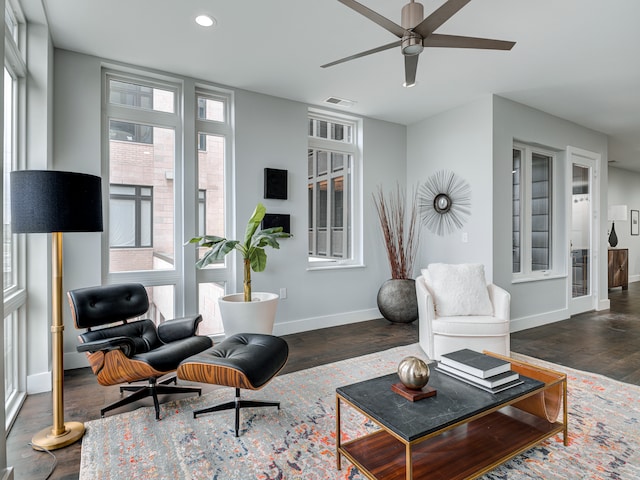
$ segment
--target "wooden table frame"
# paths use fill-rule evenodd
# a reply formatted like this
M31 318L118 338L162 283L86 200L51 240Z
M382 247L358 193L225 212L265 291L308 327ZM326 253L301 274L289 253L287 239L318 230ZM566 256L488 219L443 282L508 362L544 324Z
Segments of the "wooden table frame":
M473 479L487 473L506 461L526 451L550 437L562 432L564 445L568 446L567 383L565 374L488 352L484 352L511 362L512 370L545 383L541 388L413 441L407 441L373 419L338 393L336 393L336 467L341 471L341 456L345 457L369 479L402 479L425 478L432 473L436 478ZM372 433L342 442L341 437L341 406L343 402L377 424L381 428ZM562 404L562 422L556 421ZM492 433L491 437L486 434L489 428Z

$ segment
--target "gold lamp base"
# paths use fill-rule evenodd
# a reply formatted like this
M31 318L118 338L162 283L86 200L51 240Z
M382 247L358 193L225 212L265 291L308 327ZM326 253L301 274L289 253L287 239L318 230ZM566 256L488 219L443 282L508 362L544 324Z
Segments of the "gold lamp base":
M84 434L85 430L84 424L80 422L64 422L64 433L57 435L53 435L53 427L46 428L35 434L32 439L32 448L41 451L45 449L48 450L53 450L65 447L81 439Z

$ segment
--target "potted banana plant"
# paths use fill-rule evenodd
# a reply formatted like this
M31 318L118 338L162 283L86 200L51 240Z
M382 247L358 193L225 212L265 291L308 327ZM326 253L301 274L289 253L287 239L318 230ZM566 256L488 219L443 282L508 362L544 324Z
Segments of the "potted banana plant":
M208 249L196 264L196 268L203 268L212 263L223 259L228 254L235 250L243 257L243 293L226 295L218 299L224 329L227 336L237 333L272 333L279 296L275 293L261 292L252 292L251 281L251 272L261 272L265 270L267 261L266 247L280 249L278 239L291 237L291 234L284 232L282 227L275 227L264 229L259 229L267 209L259 202L247 223L243 240L230 240L219 236L207 235L190 239L188 243L195 244Z

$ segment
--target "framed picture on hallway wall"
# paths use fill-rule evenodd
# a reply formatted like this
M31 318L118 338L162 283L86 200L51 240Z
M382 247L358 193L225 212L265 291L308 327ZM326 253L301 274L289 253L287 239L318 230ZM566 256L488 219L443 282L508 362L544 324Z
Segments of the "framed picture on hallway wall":
M639 211L637 210L631 210L631 235L636 235L636 236L640 234L639 215Z

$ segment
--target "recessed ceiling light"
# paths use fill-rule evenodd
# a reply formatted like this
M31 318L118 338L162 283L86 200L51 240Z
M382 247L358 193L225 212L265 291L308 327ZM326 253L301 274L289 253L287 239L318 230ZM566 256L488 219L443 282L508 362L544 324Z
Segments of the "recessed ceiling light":
M198 15L195 20L198 25L205 27L209 27L213 26L216 22L213 18L207 15Z

